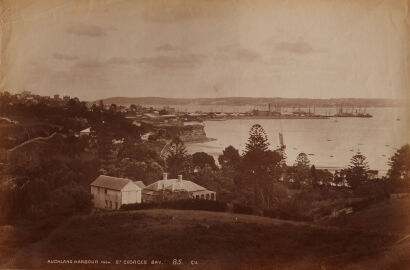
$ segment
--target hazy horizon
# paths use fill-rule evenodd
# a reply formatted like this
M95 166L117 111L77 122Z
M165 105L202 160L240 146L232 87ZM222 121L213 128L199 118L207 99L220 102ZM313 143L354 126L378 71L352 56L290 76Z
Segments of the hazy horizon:
M200 1L174 0L132 1L116 0L82 1L67 0L7 1L0 3L5 11L2 17L2 47L0 77L0 89L15 92L26 90L43 95L55 94L76 96L83 100L97 100L116 96L125 97L206 98L229 97L334 98L377 98L400 99L409 98L408 35L408 0L381 1L377 0L352 1L301 0L253 1L248 0Z
M97 98L96 100L104 99L117 98L136 98L134 99L143 98L153 98L174 99L241 99L239 98L248 99L312 99L312 100L316 99L320 100L337 99L356 99L387 100L403 100L399 98L373 98L341 97L319 98L296 97L292 97L270 96L230 96L214 97L208 96L210 97L180 97L160 96L109 96L105 98Z

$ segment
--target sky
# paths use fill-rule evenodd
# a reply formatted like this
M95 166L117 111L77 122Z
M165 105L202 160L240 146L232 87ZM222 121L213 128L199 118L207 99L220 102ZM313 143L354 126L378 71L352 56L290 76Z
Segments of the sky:
M116 96L136 97L153 96L182 98L209 97L238 97L338 98L343 97L366 98L406 98L409 94L409 27L408 0L252 0L134 0L36 0L5 0L0 5L1 45L0 89L14 93L25 90L44 95L57 94L75 96L85 100L93 100Z

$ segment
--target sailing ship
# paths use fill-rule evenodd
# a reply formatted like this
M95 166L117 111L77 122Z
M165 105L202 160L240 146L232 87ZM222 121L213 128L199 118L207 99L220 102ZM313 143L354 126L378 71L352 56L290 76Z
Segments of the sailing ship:
M281 150L284 150L286 147L285 143L284 145L283 135L280 131L279 134L279 146Z

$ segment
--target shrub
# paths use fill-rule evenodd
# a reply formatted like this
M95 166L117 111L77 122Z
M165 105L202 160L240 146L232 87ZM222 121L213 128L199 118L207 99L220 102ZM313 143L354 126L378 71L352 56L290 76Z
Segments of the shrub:
M200 210L211 211L222 212L226 211L227 207L225 202L205 200L191 199L184 199L182 200L169 201L135 204L130 204L121 206L121 210L137 210L146 209L161 208L170 209L191 210Z
M363 200L351 203L349 206L352 207L352 208L354 212L362 210L370 206L371 205L376 203L380 201L380 199L378 198L368 198Z

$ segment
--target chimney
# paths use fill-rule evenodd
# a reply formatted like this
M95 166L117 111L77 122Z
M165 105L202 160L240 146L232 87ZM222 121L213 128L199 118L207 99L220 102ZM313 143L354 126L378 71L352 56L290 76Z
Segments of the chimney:
M163 180L167 180L167 173L163 173Z
M178 175L178 182L182 182L182 175Z

